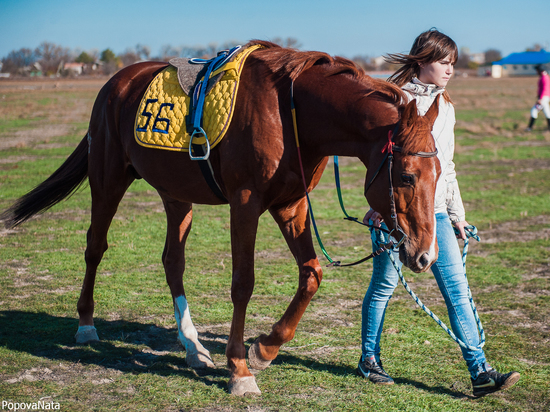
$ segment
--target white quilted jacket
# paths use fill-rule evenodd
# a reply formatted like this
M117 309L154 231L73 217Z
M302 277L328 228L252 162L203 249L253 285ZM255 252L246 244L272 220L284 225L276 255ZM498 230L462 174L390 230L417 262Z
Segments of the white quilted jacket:
M442 172L440 177L437 183L435 197L435 213L448 212L452 222L465 221L465 212L456 176L455 167L453 160L455 140L454 135L454 127L456 122L455 115L455 111L453 105L447 102L441 96L439 104L439 114L435 122L432 130L432 134L435 140ZM402 87L410 99L415 98L417 105L419 114L423 115L427 112L437 95L443 93L445 89L431 84L425 84L421 82L416 78L413 78L412 82L408 83Z

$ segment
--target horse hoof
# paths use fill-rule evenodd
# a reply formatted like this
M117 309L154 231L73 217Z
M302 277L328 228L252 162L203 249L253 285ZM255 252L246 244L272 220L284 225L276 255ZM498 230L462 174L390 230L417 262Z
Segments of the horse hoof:
M248 394L257 395L262 394L256 383L254 376L250 376L242 378L235 379L231 379L228 384L229 394L237 396L244 396Z
M250 347L248 351L248 359L250 367L256 370L263 370L270 366L271 362L270 360L265 360L261 358L260 353L259 347L259 343L258 338Z
M95 326L86 325L84 326L79 326L76 335L75 334L76 343L81 344L85 344L87 343L99 341L99 339Z
M214 364L209 352L205 349L206 353L193 353L195 354L188 353L186 356L186 362L188 366L194 369L216 368Z

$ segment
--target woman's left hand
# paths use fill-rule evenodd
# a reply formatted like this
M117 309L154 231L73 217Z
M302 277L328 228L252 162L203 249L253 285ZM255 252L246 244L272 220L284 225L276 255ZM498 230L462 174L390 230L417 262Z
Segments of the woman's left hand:
M457 235L457 238L464 240L468 239L467 238L466 233L464 228L470 225L469 224L467 221L461 221L459 222L455 222L454 224L455 228L456 228L460 231L460 235Z

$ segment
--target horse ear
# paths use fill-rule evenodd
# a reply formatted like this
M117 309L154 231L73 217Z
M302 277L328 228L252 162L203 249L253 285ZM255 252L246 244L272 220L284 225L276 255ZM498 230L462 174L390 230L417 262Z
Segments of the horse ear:
M433 125L439 113L439 102L440 98L440 94L436 96L436 97L430 108L429 108L424 117Z
M403 122L406 126L411 127L417 120L418 116L418 112L417 108L416 101L415 99L412 99L404 108L402 116Z

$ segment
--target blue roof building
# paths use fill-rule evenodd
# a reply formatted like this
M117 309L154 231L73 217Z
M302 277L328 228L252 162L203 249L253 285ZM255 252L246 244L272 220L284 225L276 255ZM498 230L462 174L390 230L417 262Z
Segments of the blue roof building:
M546 52L544 49L539 51L529 51L518 53L513 53L498 61L492 63L492 77L496 78L514 76L537 75L535 68L537 65L541 65L546 68L550 68L550 52Z

